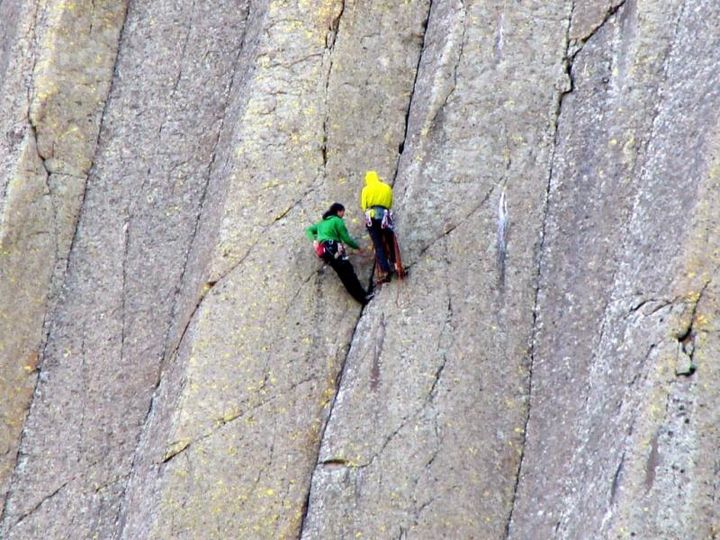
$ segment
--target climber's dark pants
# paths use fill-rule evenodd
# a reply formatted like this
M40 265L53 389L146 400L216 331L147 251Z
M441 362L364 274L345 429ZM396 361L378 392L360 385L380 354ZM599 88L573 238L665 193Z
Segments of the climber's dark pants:
M360 283L352 265L348 259L341 257L335 258L330 254L322 257L335 271L349 293L359 302L364 305L367 303L366 298L366 291Z
M375 219L371 219L372 225L366 227L374 245L377 260L381 270L386 274L393 270L395 262L394 243L394 234L391 228L382 228L381 224L381 220Z

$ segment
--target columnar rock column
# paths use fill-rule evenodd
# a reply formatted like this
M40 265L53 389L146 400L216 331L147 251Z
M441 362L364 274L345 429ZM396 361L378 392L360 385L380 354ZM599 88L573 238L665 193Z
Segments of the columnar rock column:
M303 538L441 538L498 538L504 534L511 511L527 412L528 344L532 330L535 295L536 261L554 141L555 118L560 92L570 83L563 69L568 12L565 2L533 3L508 9L504 2L433 2L395 188L398 232L411 273L408 281L383 287L357 328L315 473Z
M140 433L146 419L172 325L176 297L196 225L242 41L248 8L233 1L225 5L158 1L131 4L118 46L118 37L126 15L124 3L96 2L54 2L38 8L37 21L30 24L39 31L48 23L58 37L39 47L30 117L40 157L50 173L47 191L69 197L68 201L47 206L64 219L82 205L78 226L69 230L73 245L58 232L58 261L62 261L61 248L69 251L66 277L56 306L47 317L47 343L41 351L41 373L4 512L1 536L12 538L63 538L70 532L79 537L111 537L114 533ZM112 78L112 88L106 105L99 108L91 135L78 107L90 106L94 94L82 74L96 77L97 65L112 34L120 53L113 72L114 56L106 65L105 93ZM22 220L23 232L39 218L45 227L53 223L52 214L40 215L33 209ZM52 272L53 258L47 256L41 263ZM80 44L90 48L85 54L77 51ZM89 173L84 189L82 173ZM26 249L23 267L28 268ZM62 125L62 114L70 115Z
M320 438L361 309L342 288L331 269L323 270L303 232L335 199L345 203L350 232L367 244L357 206L363 170L373 167L391 178L405 131L405 122L422 42L428 3L297 2L274 1L254 4L250 14L257 34L246 41L248 73L237 93L211 181L184 289L187 297L176 355L169 361L138 456L124 515L123 537L294 538L299 535ZM368 263L353 259L365 283L369 272Z
M56 299L64 277L96 145L105 103L110 87L125 10L124 2L89 2L39 1L35 2L3 2L0 6L0 97L0 152L2 197L0 203L0 370L0 500L4 501L18 456L18 448L24 423L36 384L38 365L43 354L48 313Z
M717 370L709 360L718 349L712 314L717 308L714 278L718 268L717 207L718 63L720 42L714 29L720 15L714 2L658 2L628 1L591 26L595 29L570 47L570 71L575 85L562 103L542 261L528 439L510 536L514 538L595 536L606 538L708 538L717 531L717 508L710 510L718 493L715 465L702 455L718 445L716 394ZM580 12L575 12L570 32L579 27Z

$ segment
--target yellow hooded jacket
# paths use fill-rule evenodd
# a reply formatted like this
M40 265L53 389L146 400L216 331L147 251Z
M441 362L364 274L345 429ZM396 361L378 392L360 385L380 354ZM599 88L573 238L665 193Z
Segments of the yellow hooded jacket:
M393 194L391 186L381 181L376 171L368 171L365 176L365 186L362 190L361 195L361 207L364 212L370 211L374 215L372 207L378 206L391 210ZM370 217L374 217L372 214Z

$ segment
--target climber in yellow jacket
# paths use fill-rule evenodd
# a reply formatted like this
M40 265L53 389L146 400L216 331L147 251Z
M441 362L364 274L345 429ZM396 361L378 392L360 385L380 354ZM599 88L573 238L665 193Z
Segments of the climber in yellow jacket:
M393 192L391 186L381 181L377 171L371 170L365 173L365 184L361 193L361 207L366 217L366 228L374 244L377 262L381 275L381 281L390 281L391 277L395 270L395 239L393 229L393 222L391 209L393 201Z

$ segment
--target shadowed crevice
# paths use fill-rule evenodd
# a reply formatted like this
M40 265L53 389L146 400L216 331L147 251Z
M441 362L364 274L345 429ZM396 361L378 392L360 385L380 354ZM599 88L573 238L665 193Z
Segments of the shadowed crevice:
M453 325L453 321L455 316L452 303L452 298L448 287L447 311L446 316L437 346L437 351L442 360L434 373L433 381L427 397L428 402L434 401L437 396L438 388L439 384L448 361L448 353L447 348L443 346L443 338L448 330L451 342L455 329ZM448 260L448 269L451 267ZM445 282L449 283L450 279Z
M390 185L394 185L396 181L399 170L400 160L403 154L408 135L410 115L415 99L417 84L419 76L420 68L426 49L426 43L427 31L432 13L434 0L429 0L428 12L423 25L423 31L422 40L411 91L405 113L404 122L403 138L399 145L395 168Z
M699 305L707 289L712 282L712 279L708 279L692 301L688 318L681 328L676 332L674 336L677 341L677 351L678 361L681 354L687 358L686 366L680 368L676 367L676 375L689 377L694 374L697 368L694 362L696 347L696 339L698 331L694 326L698 317L697 313Z
M342 18L345 11L346 4L346 0L341 0L340 9L337 15L331 20L326 38L326 51L329 63L324 90L324 99L325 111L322 126L322 133L323 137L321 147L321 152L324 172L327 168L328 160L327 152L328 144L328 128L329 116L328 109L330 85L333 70L335 46L337 42L340 24Z
M320 462L319 457L326 431L332 417L338 394L339 394L349 357L352 351L352 344L360 324L365 307L363 306L358 316L350 338L347 351L343 359L335 381L335 391L322 427L315 452L316 458L316 466L313 470L307 486L307 493L302 510L302 516L299 531L299 537L303 536L306 521L309 508L313 481Z
M625 4L627 0L623 0L617 4L608 6L605 14L602 20L587 32L585 36L578 38L572 40L571 46L576 47L572 55L573 59L582 49L586 43L598 33L618 12ZM573 11L575 10L575 6L573 2Z
M626 454L625 450L623 452L618 465L614 474L610 492L610 506L614 505L619 488L620 488Z

